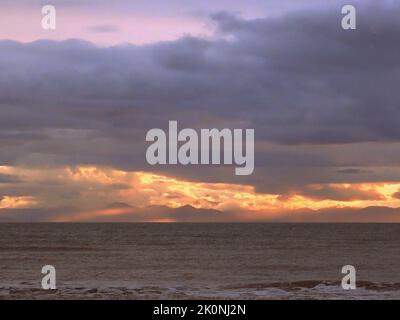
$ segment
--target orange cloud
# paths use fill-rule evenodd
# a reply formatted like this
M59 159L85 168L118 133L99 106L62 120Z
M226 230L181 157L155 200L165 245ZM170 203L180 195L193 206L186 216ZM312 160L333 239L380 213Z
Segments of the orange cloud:
M21 208L27 208L34 207L38 204L34 197L26 196L3 196L0 200L0 209Z
M325 184L316 184L306 186L302 189L292 191L285 195L279 194L257 193L254 186L248 185L221 183L208 183L182 180L173 177L146 172L130 172L103 167L85 166L39 169L12 167L0 167L0 173L12 174L17 176L32 188L32 194L21 197L17 195L9 195L2 200L1 206L10 208L15 207L32 207L40 205L45 207L68 206L74 206L79 209L81 216L92 217L95 211L97 215L105 216L121 214L120 210L106 209L98 210L114 202L122 202L136 207L143 208L154 205L176 208L186 205L204 209L214 209L222 211L265 212L276 212L306 208L316 210L320 209L349 207L356 208L362 208L372 206L400 207L400 199L393 196L400 188L400 183ZM63 195L73 193L68 199ZM47 185L56 186L46 188Z
M373 205L395 207L400 207L400 199L393 198L392 194L400 188L400 184L392 183L335 184L318 184L307 186L307 192L292 193L288 195L257 193L253 186L247 185L220 183L208 183L180 180L176 178L147 172L126 172L118 170L90 167L78 167L73 169L66 169L69 177L76 182L90 182L100 184L125 183L130 187L114 192L112 198L116 201L126 202L135 205L139 205L135 199L141 198L139 206L152 205L162 205L175 208L185 205L190 205L196 208L216 209L224 211L232 209L251 210L281 210L306 208L319 209L334 207L349 207L360 208Z

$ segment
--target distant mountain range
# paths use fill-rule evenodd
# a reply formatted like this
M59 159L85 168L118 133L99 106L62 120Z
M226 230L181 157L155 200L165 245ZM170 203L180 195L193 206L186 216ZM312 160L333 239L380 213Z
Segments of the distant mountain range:
M210 209L199 209L189 205L181 206L183 207L173 208L165 206L160 206L154 205L142 208L134 207L124 203L114 203L106 207L106 209L116 210L114 214L108 216L100 215L94 218L93 221L123 221L128 222L149 221L172 222L204 222L211 221L209 222L226 221L226 213L218 210Z
M0 209L0 222L42 222L61 221L65 222L69 221L82 222L400 222L400 208L379 207L375 206L364 208L334 208L317 210L305 209L278 211L274 210L256 211L222 211L211 209L201 209L188 205L176 208L155 205L142 208L133 207L128 204L119 202L115 202L98 210L88 210L82 211L75 208L40 209Z

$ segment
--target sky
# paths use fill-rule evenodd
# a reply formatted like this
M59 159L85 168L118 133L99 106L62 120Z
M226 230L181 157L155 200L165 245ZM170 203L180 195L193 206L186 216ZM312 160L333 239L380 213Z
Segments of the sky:
M325 221L400 222L400 206L400 95L397 87L400 79L400 3L392 0L335 1L291 0L145 1L61 0L52 2L57 11L57 29L49 31L41 28L41 7L49 1L2 0L0 4L0 221L140 221L163 222L196 221ZM187 166L177 165L151 166L146 163L146 132L153 128L168 128L168 120L177 120L179 128L255 128L255 174L235 177L232 166ZM357 10L357 30L342 30L341 24L343 4L353 4Z

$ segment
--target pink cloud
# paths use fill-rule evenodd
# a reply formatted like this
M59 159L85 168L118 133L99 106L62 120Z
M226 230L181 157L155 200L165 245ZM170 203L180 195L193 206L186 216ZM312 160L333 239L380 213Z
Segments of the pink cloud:
M0 39L16 40L22 42L29 42L42 39L61 40L76 38L87 40L100 45L113 45L123 43L143 44L176 39L186 34L201 35L205 35L210 32L204 21L193 16L167 15L159 15L140 13L113 14L113 13L100 12L92 13L87 7L84 11L82 8L62 8L57 9L57 29L54 31L47 31L42 29L41 25L42 15L40 10L15 8L8 8L0 11ZM100 26L107 26L109 30L103 29L103 33Z

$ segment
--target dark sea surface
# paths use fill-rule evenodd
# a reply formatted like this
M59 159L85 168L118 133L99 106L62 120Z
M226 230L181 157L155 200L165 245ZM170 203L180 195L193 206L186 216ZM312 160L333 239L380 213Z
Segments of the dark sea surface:
M131 224L127 223L103 224L0 224L0 299L214 299L400 299L400 224L392 224ZM44 265L54 265L57 272L57 291L46 291L41 289L41 270ZM357 271L357 289L345 291L341 287L343 265L354 265Z

